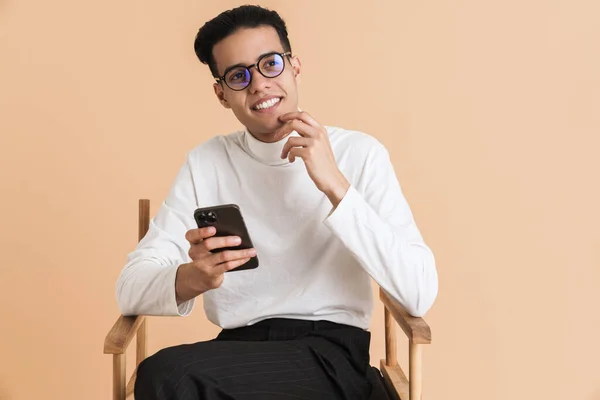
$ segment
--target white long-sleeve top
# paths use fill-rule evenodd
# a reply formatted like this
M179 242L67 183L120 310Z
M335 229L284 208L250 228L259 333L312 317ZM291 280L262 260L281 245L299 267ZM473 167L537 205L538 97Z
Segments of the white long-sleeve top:
M311 320L326 320L368 329L374 303L369 276L414 316L422 316L432 306L438 290L437 273L433 254L422 238L397 179L387 151L381 143L367 134L335 127L327 127L333 151L340 169L351 185L336 209L312 181L301 158L292 163L279 157L287 138L275 143L261 143L245 130L213 138L190 151L167 196L150 225L149 231L127 258L127 262L118 279L116 291L119 308L124 315L188 315L194 307L194 298L177 306L175 292L175 279L178 266L191 261L188 255L190 246L185 237L186 231L197 227L193 214L197 207L234 203L240 207L261 264L254 270L226 272L222 286L203 293L205 314L210 321L224 329L253 324L267 318L291 318Z

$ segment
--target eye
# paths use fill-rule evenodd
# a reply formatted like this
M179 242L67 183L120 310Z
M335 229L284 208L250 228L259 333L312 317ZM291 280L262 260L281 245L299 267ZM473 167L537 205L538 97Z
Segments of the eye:
M227 82L235 83L237 82L246 81L248 78L248 73L246 69L242 68L237 68L228 72L226 78Z
M280 69L280 67L282 63L282 61L279 55L274 55L267 57L267 59L263 62L262 67L262 69L267 70Z
M231 81L234 81L239 80L244 78L245 76L246 75L242 72L238 72L229 77Z

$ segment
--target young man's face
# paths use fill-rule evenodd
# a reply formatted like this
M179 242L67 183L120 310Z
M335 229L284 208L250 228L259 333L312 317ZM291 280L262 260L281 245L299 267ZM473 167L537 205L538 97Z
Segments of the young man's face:
M290 58L286 56L282 59L285 65L281 74L274 78L268 78L264 76L254 67L250 69L251 79L250 84L245 89L237 91L231 89L223 82L214 84L215 93L224 107L231 108L238 120L258 139L264 142L273 142L283 138L272 135L274 131L283 125L277 117L289 112L297 111L298 107L297 85L300 75L300 60L296 57ZM246 66L256 63L261 55L274 52L284 53L276 30L270 26L263 26L255 28L242 28L215 45L213 49L213 56L215 60L219 76L223 76L224 72L230 67L239 64ZM262 109L255 108L258 104L262 104ZM270 100L266 105L261 103Z

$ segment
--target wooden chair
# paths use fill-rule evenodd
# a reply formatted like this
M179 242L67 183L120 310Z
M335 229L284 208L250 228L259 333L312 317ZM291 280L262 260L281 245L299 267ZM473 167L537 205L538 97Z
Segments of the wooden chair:
M431 343L431 335L430 328L423 319L410 316L402 306L380 289L380 298L385 308L385 339L386 359L380 361L380 370L389 391L396 400L421 400L422 386L422 345ZM133 395L137 366L147 357L147 331L146 316L120 316L105 338L104 347L104 354L113 354L113 400L124 400ZM409 339L409 377L407 378L397 361L396 323L400 326ZM142 239L148 230L150 219L150 202L146 199L139 199L139 209L138 240ZM136 368L130 378L126 383L126 351L134 336L136 336Z

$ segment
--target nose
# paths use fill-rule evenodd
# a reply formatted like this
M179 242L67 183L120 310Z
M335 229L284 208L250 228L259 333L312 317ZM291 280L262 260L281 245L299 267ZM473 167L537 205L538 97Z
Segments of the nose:
M257 68L251 68L250 73L252 74L252 78L250 84L248 88L249 92L253 94L262 91L271 87L271 83L272 79L264 77L258 70Z

